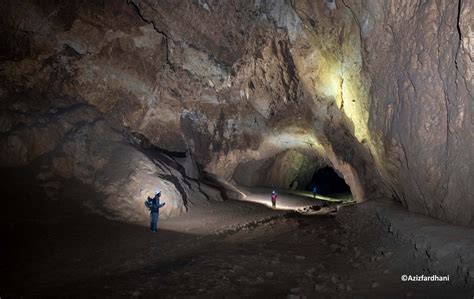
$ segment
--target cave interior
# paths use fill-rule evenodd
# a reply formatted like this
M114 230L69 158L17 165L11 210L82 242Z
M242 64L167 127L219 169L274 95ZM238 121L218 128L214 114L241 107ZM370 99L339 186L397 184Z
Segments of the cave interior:
M0 298L31 297L118 297L383 298L474 298L474 100L473 96L474 0L435 1L284 0L248 1L184 0L24 1L4 0L0 4ZM160 204L149 208L160 193Z

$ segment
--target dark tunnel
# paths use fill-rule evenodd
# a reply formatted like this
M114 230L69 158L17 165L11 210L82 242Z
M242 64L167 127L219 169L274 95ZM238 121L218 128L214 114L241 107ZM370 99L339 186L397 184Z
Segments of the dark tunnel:
M332 168L328 166L319 169L314 173L312 178L309 184L307 184L306 189L312 191L315 186L317 190L317 193L323 195L334 194L347 193L351 192L350 187L346 183L344 179L340 177L338 173Z

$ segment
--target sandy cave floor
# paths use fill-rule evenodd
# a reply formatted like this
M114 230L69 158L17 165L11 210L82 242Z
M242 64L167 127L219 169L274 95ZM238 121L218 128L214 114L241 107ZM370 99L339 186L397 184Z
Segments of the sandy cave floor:
M355 230L353 222L326 215L304 216L292 211L274 210L260 204L236 201L214 202L204 206L197 206L184 216L170 220L160 220L158 233L151 234L145 225L134 225L108 220L89 212L72 201L50 201L39 199L29 206L37 214L22 210L12 217L5 209L1 214L1 232L2 236L0 296L34 295L124 297L151 297L198 296L205 297L240 296L283 298L294 296L333 298L463 298L473 291L457 289L446 283L408 283L400 281L400 275L406 273L424 274L424 265L413 262L406 245L393 242L379 226L367 224L364 229ZM309 201L323 204L307 198L299 198L300 203Z

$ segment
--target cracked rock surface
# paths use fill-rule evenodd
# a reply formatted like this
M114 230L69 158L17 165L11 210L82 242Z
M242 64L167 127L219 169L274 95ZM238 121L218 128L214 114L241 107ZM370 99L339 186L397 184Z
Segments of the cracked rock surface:
M381 197L394 197L410 210L458 224L473 225L474 127L472 1L282 1L131 1L95 2L5 1L1 2L0 41L0 164L5 167L33 167L52 170L53 174L40 173L53 198L59 180L74 179L93 187L105 199L87 204L93 210L115 219L140 220L147 216L141 201L158 185L170 195L170 204L164 211L167 217L179 215L195 203L232 196L218 187L208 176L229 183L247 165L267 167L254 170L256 174L272 168L268 183L287 188L295 181L304 186L301 172L312 171L307 166L283 173L292 161L306 161L316 167L330 165L343 176L357 201ZM249 185L262 184L258 175L245 181Z

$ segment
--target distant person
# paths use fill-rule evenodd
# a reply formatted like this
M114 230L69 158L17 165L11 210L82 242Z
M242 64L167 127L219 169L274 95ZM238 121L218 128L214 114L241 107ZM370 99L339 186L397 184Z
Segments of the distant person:
M313 197L314 198L316 198L317 190L317 188L315 184L312 189Z
M145 205L150 211L151 221L150 228L152 232L157 232L157 224L159 216L159 209L165 205L165 203L164 202L160 204L161 191L159 190L160 189L156 190L155 195L153 198L148 197L146 201L145 200Z
M271 198L272 206L272 207L276 207L277 195L274 189L272 192Z

